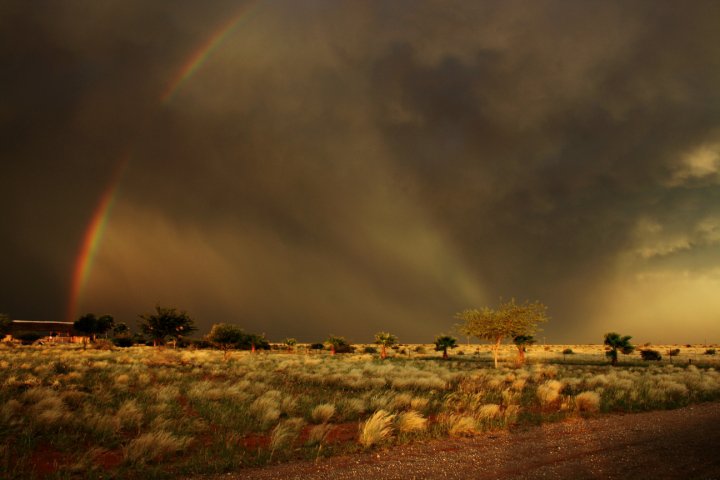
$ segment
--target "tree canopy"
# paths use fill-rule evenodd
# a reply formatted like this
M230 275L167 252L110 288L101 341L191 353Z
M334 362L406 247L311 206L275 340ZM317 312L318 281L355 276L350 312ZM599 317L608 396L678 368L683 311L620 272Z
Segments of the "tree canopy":
M457 341L454 337L447 335L442 334L436 337L434 344L435 344L435 351L443 351L443 358L446 359L449 357L447 352L448 348L457 348Z
M73 325L76 330L87 335L93 342L96 336L104 334L113 328L115 324L114 318L110 315L104 315L97 317L92 313L87 313L76 320Z
M613 366L617 365L618 357L618 350L625 354L631 354L635 348L630 342L631 336L622 336L618 333L614 332L610 332L605 335L604 344L607 347L606 356L610 358Z
M191 317L184 311L180 311L175 308L169 308L156 306L156 312L151 314L139 315L142 321L140 326L144 334L148 335L153 341L155 345L164 343L167 338L177 339L181 337L189 334L197 330Z
M480 309L467 309L456 314L456 318L464 322L458 325L458 330L467 335L492 342L493 347L495 367L497 368L499 347L505 337L532 336L537 330L539 324L548 321L547 307L539 301L532 302L526 301L519 305L514 298L508 301L501 302L497 308L484 307Z
M387 357L387 347L394 345L397 341L397 337L389 332L379 332L375 334L375 343L381 346L381 358L384 359Z
M11 318L6 314L0 313L0 341L5 337L5 335L9 333L12 322Z

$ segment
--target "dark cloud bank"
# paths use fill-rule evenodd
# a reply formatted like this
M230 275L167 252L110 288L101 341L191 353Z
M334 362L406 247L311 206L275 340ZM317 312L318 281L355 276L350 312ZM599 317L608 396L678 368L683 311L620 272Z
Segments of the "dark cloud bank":
M425 2L212 2L35 2L3 2L0 11L2 162L0 169L2 279L0 309L20 318L62 318L70 295L72 269L87 225L121 158L130 158L80 303L82 311L110 312L126 321L160 303L187 308L205 329L214 322L234 322L277 339L288 336L317 341L332 332L365 342L380 328L396 332L403 341L425 341L452 327L454 311L495 302L501 296L544 300L553 318L541 335L558 342L591 342L612 328L652 341L699 341L718 337L716 287L720 287L720 192L718 188L720 157L720 5L716 2ZM160 98L186 61L239 7L247 11L236 27L167 103Z

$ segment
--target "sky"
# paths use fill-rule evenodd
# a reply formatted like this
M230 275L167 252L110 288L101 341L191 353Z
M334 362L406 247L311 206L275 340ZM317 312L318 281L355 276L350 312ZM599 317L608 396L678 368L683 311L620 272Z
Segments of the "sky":
M204 335L214 323L233 323L278 341L286 337L317 342L334 333L355 342L370 342L377 331L391 331L403 342L430 342L439 333L453 332L456 312L513 298L546 303L550 320L536 336L548 343L600 343L605 332L618 331L644 343L720 343L720 2L618 1L289 0L215 1L165 0L0 1L0 6L0 265L0 310L17 319L72 320L84 313L111 314L130 325L157 305L187 309Z

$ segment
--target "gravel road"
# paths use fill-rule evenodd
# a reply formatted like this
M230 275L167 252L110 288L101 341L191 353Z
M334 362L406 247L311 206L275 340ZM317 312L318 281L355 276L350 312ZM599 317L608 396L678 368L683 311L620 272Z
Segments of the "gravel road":
M720 403L712 402L675 410L629 414L612 414L589 419L577 418L558 423L520 429L510 432L494 432L471 438L427 441L360 454L346 455L321 460L317 463L302 462L248 469L229 474L199 477L205 480L324 479L539 479L567 478L578 479L720 479Z

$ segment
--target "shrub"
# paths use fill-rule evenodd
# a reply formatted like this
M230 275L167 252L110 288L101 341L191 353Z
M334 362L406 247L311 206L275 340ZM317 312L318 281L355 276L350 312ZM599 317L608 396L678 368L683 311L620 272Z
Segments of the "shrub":
M370 354L375 354L377 353L377 349L374 347L370 346L366 346L363 350L363 353Z
M113 344L118 347L124 348L131 347L134 345L134 340L130 337L113 337L112 340Z
M426 348L422 346L419 346L415 348L415 352L419 354L425 354L426 352Z
M14 336L20 340L23 345L30 345L40 339L44 337L43 335L35 332L22 332Z
M707 349L705 352L706 355L715 355L716 353L716 349L714 348L709 348L711 349Z
M660 352L650 349L644 349L640 351L640 352L642 359L646 361L660 361L662 357L660 353Z
M368 420L361 425L358 441L363 447L368 448L388 438L392 433L392 425L395 415L391 414L384 410L380 409L373 414Z
M570 348L565 348L562 352L563 355L570 355L574 354L573 350Z
M315 350L322 350L325 348L323 343L314 343L310 345L310 349Z

